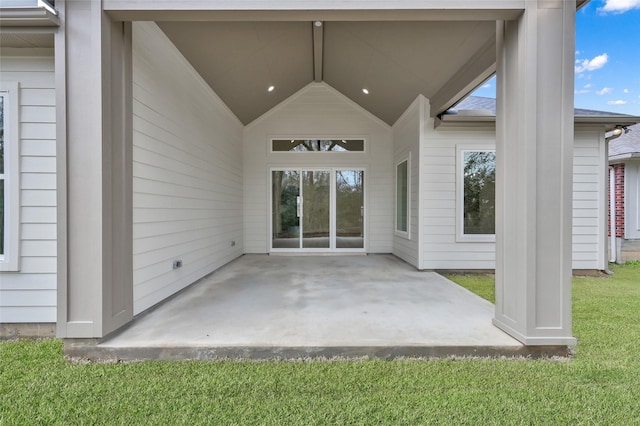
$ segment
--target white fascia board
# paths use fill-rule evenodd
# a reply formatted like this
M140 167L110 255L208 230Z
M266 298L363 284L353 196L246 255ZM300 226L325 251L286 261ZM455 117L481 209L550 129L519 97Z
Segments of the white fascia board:
M626 153L628 154L623 154L612 156L610 156L608 160L610 164L615 164L623 162L630 160L640 160L640 153Z
M154 0L103 0L103 10L118 20L172 20L176 21L193 20L199 21L216 20L270 20L274 21L317 20L444 20L512 20L517 18L525 8L525 0L339 0L222 0L214 2L207 0Z
M640 117L636 116L598 116L596 117L575 117L574 120L576 125L600 125L605 126L605 131L609 131L614 129L618 126L630 126L635 124L640 123Z
M469 115L465 116L452 114L448 115L445 114L436 119L434 127L452 128L455 127L459 128L464 127L495 127L496 116L477 116ZM614 129L618 126L630 126L634 124L640 123L640 117L636 116L608 116L586 117L574 117L574 121L575 127L595 127L593 126L603 127L606 132Z
M495 128L496 116L472 116L450 115L441 115L443 116L436 117L434 121L434 128L477 128L481 127L486 128Z
M0 0L0 27L46 27L59 26L59 20L57 11L47 2L42 0Z

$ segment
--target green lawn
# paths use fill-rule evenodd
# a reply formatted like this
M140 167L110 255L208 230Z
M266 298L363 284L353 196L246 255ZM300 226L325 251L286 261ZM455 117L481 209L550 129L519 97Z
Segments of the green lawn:
M63 358L59 340L0 342L0 425L33 424L282 424L286 425L335 424L465 424L546 425L569 424L619 425L640 424L640 265L616 266L614 278L574 278L574 330L579 342L575 358L568 360L480 360L281 362L238 362L224 361L146 362L126 364L69 364ZM455 280L489 299L492 294L492 277L453 276Z

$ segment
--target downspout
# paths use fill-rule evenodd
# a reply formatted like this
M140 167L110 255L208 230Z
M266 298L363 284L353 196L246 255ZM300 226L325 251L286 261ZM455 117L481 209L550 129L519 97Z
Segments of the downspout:
M610 243L609 262L616 262L616 222L615 183L615 171L614 167L610 166L609 169L609 193L610 227L609 231L610 233Z
M617 231L616 226L616 199L615 190L616 186L615 179L615 171L612 166L608 166L609 172L609 216L610 214L609 227L610 237L609 262L616 262L617 258L616 239L616 235ZM609 142L618 138L629 131L625 126L618 126L613 130L611 135L605 138L605 146L607 162L608 165L609 151ZM611 273L605 264L606 268L605 272Z

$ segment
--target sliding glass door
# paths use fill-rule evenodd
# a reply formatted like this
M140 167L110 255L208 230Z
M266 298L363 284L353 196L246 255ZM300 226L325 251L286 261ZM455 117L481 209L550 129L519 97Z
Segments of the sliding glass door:
M337 249L341 251L362 251L364 247L364 170L328 169L326 170L273 170L271 174L272 198L271 249L277 251L332 251Z
M301 199L300 194L300 171L281 170L283 171L272 171L272 248L300 248L300 219L301 207L300 203Z
M340 249L352 248L350 249L364 248L364 171L360 170L336 170L336 248Z

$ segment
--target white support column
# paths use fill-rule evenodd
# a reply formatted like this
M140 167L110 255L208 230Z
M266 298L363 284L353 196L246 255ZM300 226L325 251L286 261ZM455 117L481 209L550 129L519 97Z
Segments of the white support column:
M67 170L58 170L66 176L66 203L61 208L67 213L57 229L64 234L60 263L67 266L59 281L58 320L58 336L72 338L97 338L105 335L130 321L133 316L132 266L132 126L131 69L131 23L112 22L102 10L102 1L67 0L56 3L63 11L64 39L63 59L57 53L56 72L66 74L58 79L60 91L66 83L66 108L58 112L58 120L66 122L66 146L59 141L59 152L66 148L66 164L59 162ZM56 39L56 50L60 45Z
M496 256L496 310L494 324L526 345L572 345L577 342L572 336L571 315L572 173L573 135L573 98L575 31L575 0L527 0L523 14L517 20L497 22L497 74L498 78L497 107Z

